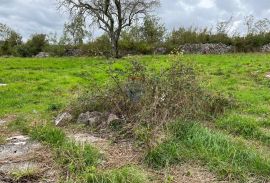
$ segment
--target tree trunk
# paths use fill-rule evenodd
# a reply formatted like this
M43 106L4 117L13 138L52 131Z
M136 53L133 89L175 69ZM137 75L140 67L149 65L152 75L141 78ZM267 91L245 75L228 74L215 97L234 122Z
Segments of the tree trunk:
M119 40L115 38L112 38L111 42L112 46L113 57L118 58L120 58L119 51Z
M112 56L115 58L120 58L119 49L119 41L120 35L114 32L110 34L108 35L110 35L112 50Z

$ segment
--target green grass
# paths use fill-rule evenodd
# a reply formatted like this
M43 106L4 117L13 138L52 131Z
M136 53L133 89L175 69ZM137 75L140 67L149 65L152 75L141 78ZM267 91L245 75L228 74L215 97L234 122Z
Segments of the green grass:
M132 166L126 166L121 168L107 171L103 172L89 173L83 176L85 177L87 183L145 183L149 182L147 177L145 173L140 169L136 167Z
M2 145L6 143L6 139L5 136L0 135L0 145Z
M12 178L17 182L35 181L36 181L41 177L41 173L38 169L32 168L26 168L28 169L18 170L13 171L10 173Z
M239 180L246 181L250 175L255 175L264 177L269 180L270 176L270 161L263 157L255 151L240 143L233 140L225 134L213 131L194 123L189 123L180 121L172 125L170 131L173 137L159 146L155 149L149 152L149 153L146 157L146 162L151 166L159 168L189 160L198 160L209 167L209 169L217 173L224 178L229 178L232 180Z
M244 137L247 139L253 139L261 141L267 145L269 145L270 147L270 134L267 134L262 131L260 127L260 125L256 118L248 116L243 116L240 114L231 114L226 117L224 117L217 121L217 123L216 123L218 127L227 131L232 134L237 135L239 135Z
M174 136L170 142L162 144L148 155L148 162L153 166L162 167L184 161L197 160L201 162L211 170L218 173L222 177L231 176L236 179L243 180L250 176L262 179L269 179L269 154L262 155L260 150L266 148L269 153L270 119L270 80L265 77L266 73L270 72L270 54L230 54L228 55L186 55L180 58L188 64L195 65L198 76L204 81L200 84L211 91L234 98L237 104L237 108L226 111L226 115L220 117L212 122L211 129L197 125L192 125L185 129L180 138ZM22 131L27 134L32 133L33 138L50 145L59 157L60 162L66 169L77 171L75 160L80 159L78 166L88 164L85 169L78 168L83 172L95 165L99 161L99 157L94 160L84 154L93 153L92 148L80 150L76 144L66 140L61 131L52 127L46 127L39 129L29 129L29 121L50 120L82 92L89 89L95 81L100 86L105 86L109 81L105 71L108 67L121 68L130 61L138 60L146 64L148 68L160 71L168 67L171 58L167 56L139 56L137 57L125 58L114 62L99 58L48 58L44 59L28 58L0 58L0 83L8 83L6 87L0 87L0 119L6 116L15 115L19 116L18 120L9 124L10 129ZM248 143L244 142L240 143L239 138L245 138ZM94 172L99 174L99 170Z
M40 141L52 146L56 147L63 146L64 143L66 143L67 139L64 132L60 129L52 126L51 125L41 126L43 125L39 125L35 127L31 130L30 137L31 135L32 139Z
M20 58L6 59L0 58L0 83L6 83L8 86L0 88L0 117L10 114L19 113L36 115L47 112L48 113L57 110L62 107L65 106L78 90L82 89L88 85L91 81L91 77L95 77L100 81L104 80L104 74L99 68L99 67L103 68L106 63L102 59L67 58L29 59Z

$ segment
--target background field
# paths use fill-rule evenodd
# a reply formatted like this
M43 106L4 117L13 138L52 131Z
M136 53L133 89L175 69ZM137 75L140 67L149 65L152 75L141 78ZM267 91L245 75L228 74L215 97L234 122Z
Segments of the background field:
M205 124L201 127L196 126L190 127L192 136L184 136L181 145L189 146L187 153L195 155L189 158L194 159L200 155L198 159L206 164L211 171L215 172L225 179L227 175L232 175L240 180L244 177L264 177L261 179L268 179L270 167L270 155L269 151L270 141L270 78L265 77L270 71L270 55L264 54L234 54L230 55L191 55L179 56L179 60L194 66L198 75L202 80L201 85L216 93L221 93L226 96L234 98L238 107L231 111L226 111L226 114L218 119L212 124ZM143 62L149 67L157 69L161 69L167 66L171 56L141 56L135 57L125 58L115 62L99 58L48 58L44 59L28 58L0 58L0 83L6 83L7 86L0 87L0 119L12 115L22 115L36 119L43 119L52 120L54 116L79 94L83 91L87 90L91 83L96 82L101 85L109 81L104 71L109 67L121 67L128 62L135 60ZM222 149L223 141L230 144L226 149ZM195 133L197 133L205 139L194 139ZM207 148L205 142L208 138L211 147ZM150 162L161 166L163 162ZM210 140L212 138L217 139L216 143ZM235 156L236 161L230 159ZM161 146L160 149L167 148ZM225 167L223 171L221 165ZM242 176L237 176L238 172Z

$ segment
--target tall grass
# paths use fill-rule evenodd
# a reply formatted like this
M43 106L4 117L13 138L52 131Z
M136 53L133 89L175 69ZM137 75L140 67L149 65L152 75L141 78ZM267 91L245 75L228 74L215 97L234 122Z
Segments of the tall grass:
M212 171L216 172L220 176L227 179L245 181L252 175L259 177L263 177L263 179L270 180L270 163L269 159L264 158L254 150L251 149L240 143L234 141L229 137L222 133L213 131L203 127L195 123L185 123L178 121L171 126L170 129L173 137L148 153L146 157L146 162L151 166L159 168L172 164L190 160L199 160Z
M132 166L126 166L118 169L112 170L111 170L103 172L99 172L94 174L89 174L85 176L87 183L147 183L148 181L148 179L146 175L143 171L136 167Z
M230 115L223 117L216 122L217 126L220 128L225 130L234 135L238 135L242 136L247 139L252 139L259 140L268 145L270 145L270 136L262 131L260 128L260 125L255 118L253 118L246 116L242 116L238 114L230 114Z

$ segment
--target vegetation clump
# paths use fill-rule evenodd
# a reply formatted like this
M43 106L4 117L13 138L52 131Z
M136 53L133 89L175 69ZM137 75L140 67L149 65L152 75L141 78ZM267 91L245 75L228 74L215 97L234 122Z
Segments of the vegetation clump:
M193 68L185 66L181 61L173 61L170 66L162 71L155 71L147 70L145 66L138 62L133 62L125 68L110 69L108 73L114 84L106 90L98 87L98 92L93 92L80 98L75 104L72 104L71 110L74 116L78 116L81 112L92 111L109 112L121 116L126 123L123 128L124 132L134 131L139 126L146 127L148 132L155 134L158 131L163 128L165 124L175 119L196 120L210 120L223 113L233 105L232 101L216 93L211 93L201 87L195 73Z

